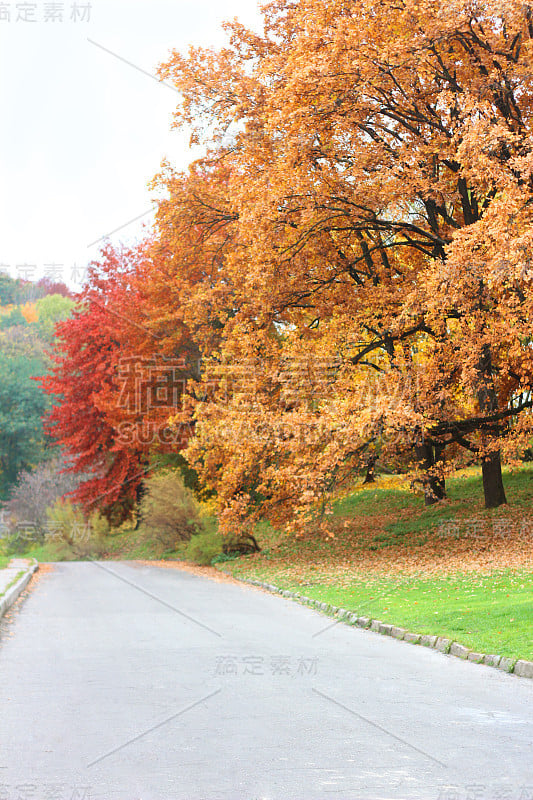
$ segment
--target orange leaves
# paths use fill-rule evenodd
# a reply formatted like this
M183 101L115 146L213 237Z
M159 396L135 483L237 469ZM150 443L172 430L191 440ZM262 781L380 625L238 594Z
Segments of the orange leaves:
M531 428L524 415L516 425L511 419L530 408L527 393L533 389L530 344L533 316L530 263L532 251L530 207L532 187L530 34L523 7L515 0L473 6L463 1L408 0L404 3L336 0L277 0L264 8L265 34L256 35L233 23L229 45L219 52L193 49L187 58L175 53L160 73L177 85L184 99L176 120L194 123L210 150L183 175L166 168L156 184L168 192L159 209L156 235L141 292L147 317L166 354L183 345L189 331L202 357L202 379L188 388L196 433L187 450L207 486L218 491L223 523L228 529L253 514L284 520L301 515L362 467L369 453L394 464L423 440L453 455L459 446L478 454L523 441Z
M20 310L25 319L29 323L34 323L38 321L38 313L37 308L35 303L28 302L21 306Z

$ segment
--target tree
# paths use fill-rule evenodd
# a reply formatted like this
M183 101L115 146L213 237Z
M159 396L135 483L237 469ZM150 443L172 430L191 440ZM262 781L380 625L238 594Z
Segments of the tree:
M212 168L227 171L224 220L232 230L208 280L194 286L189 302L198 318L206 313L200 300L209 284L210 314L222 322L218 337L224 360L234 365L261 361L260 389L238 424L239 392L223 410L215 403L197 410L199 438L191 444L209 454L209 479L243 508L254 494L270 500L272 509L318 493L352 470L373 441L381 440L418 448L431 492L439 492L444 477L441 456L457 446L473 451L482 462L486 506L505 503L500 452L515 454L531 433L532 377L529 332L531 325L531 73L532 11L519 2L475 4L407 0L403 3L335 0L276 1L264 8L265 33L257 36L236 23L229 25L230 46L217 53L196 49L186 58L175 52L159 73L178 87L184 98L177 112L177 124L197 122L195 136L207 138ZM325 388L290 409L280 403L280 365L306 357L321 354L334 376ZM305 424L305 414L314 419L315 445L297 445L287 430L274 446L280 421ZM231 451L232 429L254 427L254 421L270 430L262 445L253 438L243 439L245 456ZM377 374L382 385L378 396L364 399L369 374ZM170 210L165 204L160 219L164 227ZM177 179L167 179L171 197ZM216 365L222 354L211 351Z
M59 294L49 294L36 301L37 321L39 336L46 342L51 343L55 332L55 325L69 316L75 306L75 302L70 297Z
M15 327L24 327L28 325L28 322L24 316L19 306L9 309L8 313L3 313L0 317L0 330L6 330Z
M125 310L128 282L135 269L135 255L131 251L117 252L108 247L103 250L101 261L92 263L88 285L80 294L77 306L71 316L56 326L56 340L52 357L53 367L50 375L43 378L43 388L55 401L46 423L46 428L70 460L69 471L87 476L71 497L90 514L98 504L108 516L121 520L129 515L136 499L136 492L144 473L144 449L133 442L127 445L120 445L115 427L109 421L102 403L106 390L115 389L116 370L120 356L120 331L124 321L121 311Z
M69 471L87 475L72 494L72 500L81 504L87 514L99 507L111 521L121 521L130 516L141 494L143 480L150 468L150 453L182 449L185 437L171 426L170 417L178 413L183 381L181 375L183 358L169 360L167 352L159 348L159 335L151 330L143 308L141 288L146 268L147 242L136 247L117 250L108 245L104 248L100 259L90 266L87 282L70 317L56 325L56 342L52 356L53 370L43 381L43 387L56 401L45 428L56 440L70 461Z
M45 442L41 419L48 406L47 398L33 378L40 376L44 370L42 360L20 356L10 357L0 354L0 499L7 499L10 488L15 484L19 471L31 469L45 458Z
M36 286L38 288L40 297L45 297L49 295L59 295L66 298L72 298L73 294L62 281L55 281L51 278L46 276L37 281Z
M13 279L5 273L1 271L0 276L0 306L12 305L19 301L19 296L21 281Z

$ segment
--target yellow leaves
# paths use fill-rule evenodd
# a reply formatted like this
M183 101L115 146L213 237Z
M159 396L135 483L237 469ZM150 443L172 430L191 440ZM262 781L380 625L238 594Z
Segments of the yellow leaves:
M31 302L28 302L20 307L20 311L28 323L34 323L38 321L38 312L36 304Z
M175 174L166 164L157 185L169 195L159 207L154 274L148 276L146 291L154 330L164 331L165 347L171 348L184 324L193 334L203 356L202 379L190 394L198 431L188 450L206 484L217 490L225 527L261 512L277 520L302 519L332 487L358 472L369 449L394 460L412 445L416 435L440 423L451 442L455 423L475 413L480 348L488 345L497 363L501 405L511 387L505 375L513 371L531 386L531 366L523 354L532 320L533 222L530 211L533 158L529 132L533 113L527 49L515 53L502 30L519 30L525 21L519 3L490 0L482 24L463 0L408 0L404 3L336 0L278 0L264 8L265 36L257 36L236 23L229 26L231 44L219 52L193 49L187 59L174 53L160 73L180 88L184 98L177 119L196 122L198 140L206 141L210 151L185 174ZM220 138L229 130L234 132L232 143ZM491 53L505 53L496 67Z

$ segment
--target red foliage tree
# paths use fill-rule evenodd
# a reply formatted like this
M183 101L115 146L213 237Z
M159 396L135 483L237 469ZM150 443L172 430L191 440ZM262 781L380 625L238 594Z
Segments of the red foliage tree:
M97 507L115 523L126 519L132 512L153 451L180 449L183 437L173 434L169 419L180 402L180 380L176 376L176 361L171 363L158 353L158 335L151 332L142 317L140 289L146 254L146 243L136 248L116 250L110 246L104 248L101 259L90 266L87 285L78 296L79 305L72 317L58 325L52 373L42 381L45 390L56 397L56 403L47 421L47 429L71 460L71 471L90 475L70 497L88 512Z
M55 281L49 277L45 276L37 281L36 286L43 292L44 296L52 294L58 294L64 297L73 297L73 292L68 288L64 282L60 281Z

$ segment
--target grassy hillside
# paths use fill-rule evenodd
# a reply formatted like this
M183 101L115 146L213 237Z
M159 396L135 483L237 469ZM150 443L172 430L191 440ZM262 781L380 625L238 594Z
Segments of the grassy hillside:
M222 567L236 577L258 579L420 633L446 636L476 650L518 658L533 658L533 469L529 465L514 473L506 472L505 480L509 506L490 511L484 510L479 470L465 471L449 482L449 500L428 509L399 479L382 479L374 486L361 487L336 502L330 524L332 539L310 533L301 539L290 538L263 525L260 534L263 552L226 563Z

